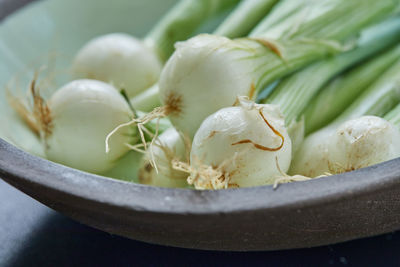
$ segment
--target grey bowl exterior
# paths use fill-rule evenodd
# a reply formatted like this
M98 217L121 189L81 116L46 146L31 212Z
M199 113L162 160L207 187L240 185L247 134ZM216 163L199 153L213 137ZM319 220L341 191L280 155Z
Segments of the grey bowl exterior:
M253 188L216 191L200 191L156 188L113 180L71 169L28 154L0 140L0 175L5 181L48 206L76 220L107 232L147 242L188 248L237 251L290 249L323 245L400 230L400 159L351 173L305 182L281 185L275 192L271 186Z
M118 181L74 170L28 154L0 139L0 177L10 184L46 205L76 220L107 232L151 243L189 248L239 251L288 249L318 246L386 233L400 229L400 159L395 160L355 172L304 182L281 185L275 192L271 186L253 188L216 191L200 191L157 188ZM13 0L0 0L0 20L7 14L29 1Z

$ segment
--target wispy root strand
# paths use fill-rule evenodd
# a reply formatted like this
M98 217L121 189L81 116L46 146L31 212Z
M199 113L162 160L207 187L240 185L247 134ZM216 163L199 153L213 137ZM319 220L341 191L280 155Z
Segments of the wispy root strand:
M147 114L141 118L134 118L129 122L122 124L118 126L112 131L107 135L105 142L106 149L106 153L109 153L111 149L110 144L110 138L123 128L135 125L136 123L141 140L141 144L133 145L127 144L128 147L133 150L144 154L148 151L148 146L150 146L150 159L149 161L152 167L154 167L158 174L158 170L152 146L158 138L159 132L159 122L161 118L168 116L168 110L164 107L158 107L151 112ZM157 120L155 132L154 134L147 129L145 125L151 121L156 120ZM145 138L145 133L151 137L151 141L147 142Z
M230 183L231 179L231 174L228 172L226 170L228 166L234 165L237 154L232 159L226 160L216 168L212 166L204 164L200 159L196 158L194 159L195 161L194 167L187 163L176 160L173 160L172 167L176 170L190 174L187 180L189 185L194 185L196 189L201 190L216 190L227 189L231 187L238 187Z
M10 92L9 87L6 88L8 101L10 105L17 113L23 120L32 131L39 136L45 141L52 133L53 121L50 109L46 101L40 94L40 89L37 85L38 77L40 71L35 72L34 76L29 86L29 94L32 99L32 106L28 105L30 104L22 98L16 97Z
M329 173L324 174L326 175L317 176L319 177L311 178L306 176L298 175L291 176L282 171L279 165L278 159L276 156L276 164L277 168L281 175L281 177L278 177L275 181L273 187L274 190L278 189L279 185L281 184L295 182L308 181L314 179L322 178L324 177L331 176L331 174Z

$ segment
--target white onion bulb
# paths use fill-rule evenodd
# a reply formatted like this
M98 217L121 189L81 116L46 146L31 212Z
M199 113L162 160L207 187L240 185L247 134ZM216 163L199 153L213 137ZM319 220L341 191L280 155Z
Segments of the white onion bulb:
M126 101L115 88L110 85L103 82L92 80L76 80L66 85L54 93L47 104L50 111L51 122L48 126L48 132L45 136L44 140L46 145L45 150L48 159L72 167L82 170L94 173L101 173L111 168L118 159L127 153L129 149L126 145L132 139L131 130L127 127L119 131L111 138L110 143L111 151L106 154L105 147L105 140L108 134L119 125L130 121L132 117L132 113Z
M291 174L299 174L311 177L316 177L327 173L336 174L355 170L400 157L400 132L389 122L381 118L373 116L364 116L359 118L350 120L338 125L334 124L319 131L307 137L300 149L296 154L291 169Z
M100 80L112 84L119 89L125 89L130 97L132 97L150 87L157 82L161 71L162 65L153 51L148 48L139 40L127 34L119 33L114 33L95 38L86 44L77 54L73 62L72 70L76 77Z
M360 118L347 121L338 128L330 141L328 146L330 162L330 168L331 172L336 173L346 172L370 166L399 157L400 157L400 132L389 122L381 118L373 116L365 116Z
M238 95L247 95L256 89L251 87L257 79L253 79L254 67L251 61L241 60L243 58L250 56L254 56L251 49L250 42L248 47L238 42L236 42L224 37L203 34L190 39L185 42L181 42L176 45L176 50L167 63L161 75L159 84L161 97L163 104L167 106L170 112L169 117L175 127L180 131L191 137L193 137L202 122L206 117L224 107L232 106ZM216 89L210 92L210 88L216 88Z
M188 186L186 179L188 174L174 169L172 165L172 160L184 161L186 156L186 147L182 137L174 128L170 128L158 137L154 144L150 146L145 157L143 159L138 173L139 181L143 184L162 187L175 188L182 188ZM158 170L151 164L151 160L155 161Z
M191 164L194 171L194 184L197 189L219 189L231 187L248 187L272 184L287 171L290 165L292 144L286 129L284 119L277 106L271 105L258 105L242 98L239 102L239 106L222 109L208 117L201 125L194 138L191 153ZM221 177L206 178L208 174L202 175L196 172L202 169L206 172L211 170L203 166L208 166L220 173Z

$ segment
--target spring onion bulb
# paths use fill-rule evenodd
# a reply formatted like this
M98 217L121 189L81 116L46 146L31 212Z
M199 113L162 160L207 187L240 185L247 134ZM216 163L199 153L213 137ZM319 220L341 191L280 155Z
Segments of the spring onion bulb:
M310 177L315 177L328 172L333 174L368 166L400 156L398 153L398 144L396 140L399 140L398 130L391 124L379 118L365 115L382 116L399 103L400 99L399 75L400 61L392 66L331 124L307 137L294 158L291 169L291 173L304 175ZM383 143L387 140L387 144Z
M167 60L174 50L173 46L175 42L187 39L208 19L221 13L237 4L240 0L182 0L171 9L149 33L143 40L138 39L127 34L119 33L113 33L98 37L88 42L77 54L73 61L72 68L75 78L82 78L95 79L110 83L119 89L124 88L130 97L134 96L155 84L158 80L163 63Z
M289 168L291 159L291 141L284 124L284 119L278 108L272 105L259 105L243 97L238 99L238 105L236 106L222 109L208 117L201 125L194 138L190 158L190 166L185 169L191 174L187 181L198 189L222 189L234 187L248 187L269 184L273 184L277 178L282 176Z
M389 122L381 118L374 116L364 116L360 118L347 121L338 127L329 143L327 150L329 154L329 171L332 173L339 173L346 172L366 167L390 160L395 158L400 157L400 131Z
M119 125L129 123L133 118L143 114L133 110L125 98L112 86L101 81L84 79L70 82L55 92L47 101L40 96L40 92L36 85L36 78L31 83L30 89L33 100L31 110L19 99L15 98L12 105L25 121L40 137L44 147L46 157L50 160L85 171L100 174L112 168L116 162L131 149L140 150L143 140L139 134L136 125L129 127L123 127L112 135L107 141L110 151L106 152L105 141L111 132ZM146 125L145 132L145 141L152 138L153 133L163 131L171 125L163 120L161 123L153 122Z
M278 79L314 61L342 51L344 47L339 42L347 37L356 35L367 25L381 20L382 16L392 14L392 8L400 6L392 1L379 2L366 0L361 1L341 1L337 0L329 6L329 10L309 21L299 26L299 32L308 32L302 36L296 32L295 38L291 39L274 40L268 39L268 32L258 37L232 40L222 37L210 35L200 35L182 43L178 43L175 52L167 63L162 72L159 83L161 99L164 106L164 115L168 115L174 126L180 131L192 137L202 122L206 117L222 108L230 106L234 103L237 96L249 96L252 100L262 88ZM349 20L349 24L344 24L336 19L323 21L324 16L333 17L340 17L344 20ZM281 23L291 25L296 22L289 19ZM330 39L323 38L324 32ZM349 2L355 7L347 10L350 6ZM334 32L328 31L335 26ZM343 8L340 4L344 4L347 8ZM370 8L372 3L376 8ZM316 25L315 20L321 24Z
M170 128L160 135L154 143L150 145L150 146L141 162L138 174L140 183L154 186L174 188L182 188L188 186L186 179L188 175L184 172L177 170L173 168L173 162L178 161L187 162L187 156L190 151L187 151L187 145L182 137L174 128ZM151 164L154 159L156 165Z
M117 88L125 88L130 96L134 96L157 82L161 72L162 64L153 52L143 44L143 42L129 35L120 33L114 33L98 37L92 40L81 49L76 56L73 62L72 69L75 77L95 79L113 84Z
M114 162L127 153L130 150L126 144L130 144L134 140L131 137L132 132L127 128L114 135L110 143L113 149L108 153L105 152L104 140L109 132L118 125L129 121L133 115L128 104L115 88L103 82L92 80L76 80L57 90L47 102L49 113L48 121L44 118L41 119L42 129L42 137L45 148L45 152L48 159L69 166L82 170L94 173L101 173L109 169L113 166Z

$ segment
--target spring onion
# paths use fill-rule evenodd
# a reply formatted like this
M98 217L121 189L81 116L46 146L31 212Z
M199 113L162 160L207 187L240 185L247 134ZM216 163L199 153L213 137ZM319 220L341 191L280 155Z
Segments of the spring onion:
M211 17L216 15L232 7L237 4L240 0L180 0L159 22L142 41L130 35L119 33L110 34L98 37L92 40L83 47L78 53L74 59L72 69L76 78L84 78L95 79L111 83L118 88L125 88L129 96L132 97L156 83L159 77L162 65L174 51L174 47L175 42L186 39L192 35L200 26L204 22Z
M146 47L141 41L129 35L120 33L113 33L93 39L80 50L74 60L72 67L75 77L95 79L111 83L118 88L126 88L132 97L157 82L162 68L161 63L151 50Z
M316 93L331 79L337 74L358 63L368 57L387 48L400 40L400 19L395 18L373 26L363 31L360 36L356 46L353 50L313 64L302 70L284 79L276 86L271 94L263 103L267 103L278 105L285 116L286 122L296 147L302 142L304 125L297 125L308 121L309 118L305 117L305 120L301 120L300 116L302 112L308 105Z
M108 141L110 151L106 152L105 141L110 132L118 126L131 121L133 118L143 114L134 111L126 100L112 85L96 80L76 80L67 84L58 90L47 101L41 96L35 79L31 82L30 91L32 98L32 108L30 109L19 100L14 102L14 106L22 117L40 137L44 147L46 157L50 160L85 171L100 174L112 168L118 159L125 155L131 149L139 149L142 142L137 127L124 127L114 134ZM146 125L144 138L150 139L152 134L158 131L162 132L170 124L163 122L158 124L152 123Z
M247 36L250 31L255 27L260 20L268 14L271 9L279 0L243 0L220 26L214 31L214 34L231 38L237 38ZM131 101L134 107L140 110L148 112L161 105L158 88L158 84L154 85L154 86L131 99Z
M380 76L393 64L400 59L400 45L393 48L372 59L351 71L345 75L338 77L334 80L325 88L318 93L307 107L303 113L305 120L305 130L307 135L325 126L336 118L345 108L349 106L354 99Z
M337 42L356 35L366 26L392 14L400 5L399 1L374 1L370 0L354 1L336 0L331 4L326 12L298 26L297 32L292 33L293 38L280 39L275 41L268 39L268 31L261 36L244 39L232 40L223 37L208 35L201 35L177 45L177 49L166 65L160 77L160 92L162 101L164 105L163 115L169 115L170 119L176 128L192 138L202 121L209 115L224 107L231 106L238 95L247 96L253 99L261 89L272 82L314 61L343 50L343 46ZM299 24L298 20L289 18L283 22L289 30L293 24ZM340 21L335 18L341 17Z
M154 186L176 188L182 188L188 186L186 179L187 175L186 173L173 168L173 164L174 160L179 161L187 161L186 157L188 152L184 139L174 128L170 128L160 135L154 143L150 145L146 155L142 159L138 173L140 183ZM151 164L154 159L155 164Z
M390 126L375 118L369 117L363 117L358 121L354 120L366 115L371 115L381 117L400 102L399 70L400 66L400 61L398 61L392 66L372 85L345 110L342 114L326 127L307 137L296 154L291 167L291 173L314 177L327 173L335 173L352 170L368 166L383 161L386 154L386 161L392 158L396 155L397 147L393 145L394 153L390 147L391 141L397 138L395 134L394 127ZM382 153L369 153L371 148L367 145L372 143L369 139L374 140L369 133L374 133L379 142L374 142L384 148ZM388 145L384 146L382 143L387 139ZM395 137L389 137L393 134ZM364 139L369 142L363 142Z
M247 36L250 32L269 12L272 8L280 0L243 0L238 6L218 28L214 32L214 34L231 38L236 38L240 37Z
M291 160L291 141L285 127L284 118L277 107L272 105L259 105L242 97L238 99L237 106L222 109L208 117L202 124L194 137L191 153L190 168L186 168L190 175L188 179L189 183L194 185L196 189L220 189L236 187L249 187L274 183L275 179L282 176L289 168Z
M392 111L385 115L385 119L390 122L396 127L400 130L400 105L399 103Z
M330 162L334 163L329 166L332 173L339 173L354 170L370 166L400 157L400 105L399 105L383 118L372 116L367 116L347 121L338 127L331 141L328 146L329 156Z

